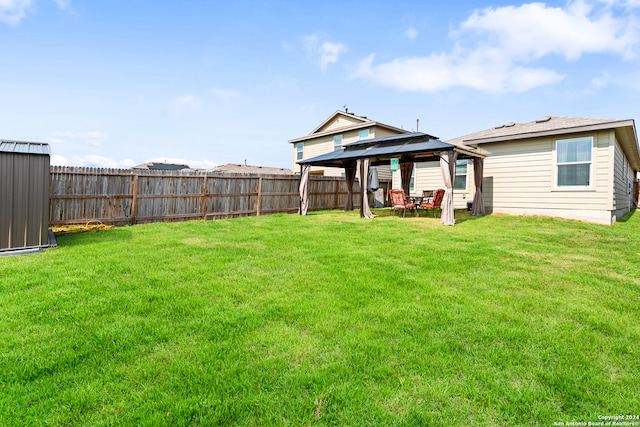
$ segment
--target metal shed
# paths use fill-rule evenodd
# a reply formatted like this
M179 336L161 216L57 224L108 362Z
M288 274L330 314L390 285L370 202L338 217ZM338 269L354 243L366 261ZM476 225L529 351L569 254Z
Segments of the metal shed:
M41 248L48 246L49 238L48 224L49 216L50 150L49 145L45 143L0 140L0 252Z

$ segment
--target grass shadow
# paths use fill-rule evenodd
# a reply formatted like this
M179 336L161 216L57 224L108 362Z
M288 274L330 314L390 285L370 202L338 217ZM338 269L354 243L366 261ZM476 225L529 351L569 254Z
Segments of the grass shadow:
M629 221L635 214L637 210L638 209L633 209L628 213L624 216L624 217L617 221L620 222L624 222L622 223Z
M55 233L57 243L57 247L68 246L89 245L90 244L109 242L119 242L132 239L132 232L126 226L107 229L99 229L69 232L61 232Z

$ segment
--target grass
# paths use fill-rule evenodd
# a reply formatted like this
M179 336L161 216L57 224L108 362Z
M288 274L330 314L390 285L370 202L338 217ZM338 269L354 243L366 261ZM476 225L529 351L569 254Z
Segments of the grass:
M638 415L640 390L640 214L633 215L611 227L535 217L460 217L456 227L441 227L434 218L395 217L384 215L372 221L360 219L356 213L322 212L307 216L281 215L206 222L164 223L58 236L59 247L41 254L0 259L0 425L251 425L448 425L509 426L598 421L598 415Z

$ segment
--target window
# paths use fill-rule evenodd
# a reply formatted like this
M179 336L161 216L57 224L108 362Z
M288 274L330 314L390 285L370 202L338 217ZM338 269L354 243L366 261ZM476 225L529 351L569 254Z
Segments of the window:
M359 140L369 139L369 129L359 130Z
M334 145L334 151L337 151L342 149L342 135L337 135L333 137Z
M455 177L453 189L456 190L466 190L467 184L467 174L468 160L457 160L455 170Z
M556 141L556 185L559 187L573 187L578 186L587 187L591 185L591 174L593 137L583 137Z
M303 153L304 145L303 143L299 143L296 145L297 155L297 160L302 160L303 158Z

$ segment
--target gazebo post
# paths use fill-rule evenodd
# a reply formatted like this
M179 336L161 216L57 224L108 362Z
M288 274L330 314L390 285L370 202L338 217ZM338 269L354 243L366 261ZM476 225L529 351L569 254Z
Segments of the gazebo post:
M445 186L445 192L441 206L441 216L440 223L443 225L455 225L455 221L453 205L453 187L455 176L455 168L457 153L452 149L448 151L444 151L440 153L440 164Z
M299 194L300 198L299 213L301 215L306 215L308 210L308 190L310 170L310 164L301 165L301 175L299 187Z

